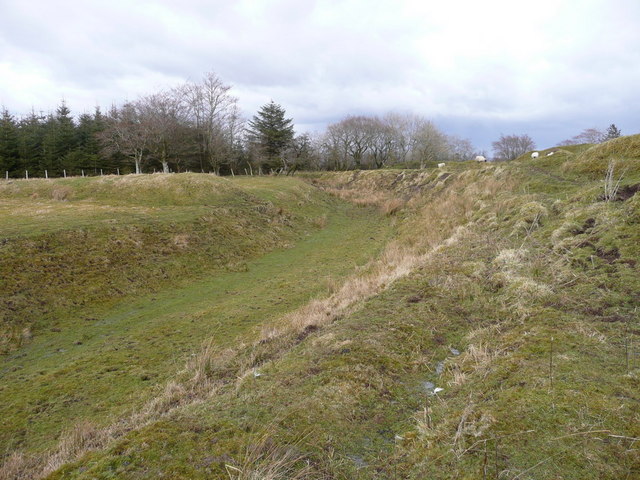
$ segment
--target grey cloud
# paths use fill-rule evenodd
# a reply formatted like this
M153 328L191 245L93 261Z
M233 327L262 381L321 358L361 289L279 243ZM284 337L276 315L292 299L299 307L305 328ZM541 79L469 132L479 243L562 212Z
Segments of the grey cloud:
M451 132L471 137L477 144L486 146L501 133L530 133L538 143L557 142L590 126L617 122L626 134L640 129L632 108L639 103L640 61L640 36L634 19L640 18L640 4L626 0L592 1L575 10L573 1L542 2L559 6L547 20L531 25L519 18L522 28L508 30L511 36L501 37L494 31L500 24L481 26L470 33L468 26L483 19L464 19L447 3L424 7L410 2L349 0L345 1L217 1L193 0L140 3L87 1L27 2L0 0L0 68L9 69L11 81L0 79L0 100L19 113L29 110L32 99L49 102L36 108L54 108L62 93L75 111L92 108L97 101L104 106L189 79L198 80L204 72L213 71L234 86L246 115L251 116L260 105L272 99L282 104L301 129L318 130L348 114L382 114L386 111L410 111L434 118ZM28 73L42 78L43 90L29 95L23 90L36 81L19 83L19 79Z

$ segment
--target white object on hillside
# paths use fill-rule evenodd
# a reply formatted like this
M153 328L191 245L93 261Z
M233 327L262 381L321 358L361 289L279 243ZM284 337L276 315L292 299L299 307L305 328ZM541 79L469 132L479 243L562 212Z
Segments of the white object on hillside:
M487 161L485 157L483 155L479 155L475 157L475 161L480 162L485 162Z
M433 394L435 395L442 391L444 391L444 389L439 387L437 387L433 390Z
M534 152L531 154L531 158L534 159L539 157L539 152Z
M438 168L443 168L445 165L445 163L438 163Z
M554 153L556 152L552 151L550 152L545 156L550 156L554 155Z

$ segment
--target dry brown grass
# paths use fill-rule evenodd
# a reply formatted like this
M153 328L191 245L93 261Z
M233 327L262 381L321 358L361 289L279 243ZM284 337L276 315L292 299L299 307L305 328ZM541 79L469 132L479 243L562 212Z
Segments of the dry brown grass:
M316 479L321 478L305 460L304 456L299 449L299 443L280 447L269 435L265 435L248 446L243 457L242 465L224 465L230 480L283 480Z
M386 202L390 200L388 192L365 191L334 188L328 187L325 191L337 197L350 202L358 206L367 207L372 206L381 207Z
M490 349L487 344L481 343L479 344L469 344L466 350L458 357L447 362L446 367L446 373L450 379L447 383L450 386L460 386L467 382L470 377L474 375L482 375L488 372L496 358L503 354L499 351Z
M66 186L59 186L61 187L54 188L51 193L51 199L58 201L64 201L68 200L72 197L73 193L73 188Z
M53 472L67 462L78 458L87 451L103 447L110 435L110 430L97 428L89 422L84 421L79 423L63 435L55 451L44 457L29 457L17 452L13 453L0 468L0 478L10 480L22 480L38 478L42 478Z
M378 294L398 279L405 276L424 263L436 251L437 247L423 254L416 254L415 250L404 246L397 242L393 242L388 246L380 257L365 267L362 272L353 276L345 281L340 288L326 298L313 300L303 307L287 315L276 325L270 325L263 327L259 342L270 342L277 338L293 334L297 335L310 328L314 329L323 327L354 310L360 303ZM443 241L441 246L450 245L458 240L464 229L457 229L451 236Z
M15 480L37 479L44 478L66 464L77 460L90 451L102 449L133 430L139 429L161 418L172 414L177 408L202 402L216 393L219 383L212 380L209 374L212 361L220 361L228 356L229 351L218 351L213 349L210 343L205 343L201 354L192 358L178 376L184 376L183 380L172 380L167 383L160 393L148 401L141 409L106 426L97 426L85 420L61 435L57 446L45 454L38 456L27 456L15 451L0 467L0 479Z
M320 229L324 229L326 227L327 223L327 218L326 214L323 214L323 215L316 217L312 220L312 224L316 227Z
M0 478L8 480L20 480L32 478L29 473L33 470L33 465L36 461L35 459L26 457L26 456L19 452L14 451L5 461L0 467Z
M383 214L387 216L395 215L397 213L405 206L405 202L401 199L397 198L392 198L385 201L380 207Z
M190 242L190 235L188 234L178 234L173 237L173 244L177 247L182 249L188 247L188 246Z

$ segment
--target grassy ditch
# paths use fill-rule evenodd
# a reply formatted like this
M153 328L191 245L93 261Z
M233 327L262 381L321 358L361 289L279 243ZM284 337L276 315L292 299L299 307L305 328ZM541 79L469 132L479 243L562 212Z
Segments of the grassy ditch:
M249 189L214 176L185 174L173 176L160 175L0 182L0 272L2 295L0 302L0 353L8 353L42 332L66 328L67 317L94 317L121 299L159 290L213 270L243 270L245 261L277 248L290 245L307 232L318 230L316 224L330 203L299 182L279 182L277 200L273 193L275 186L261 179Z
M363 212L373 205L395 223L395 237L375 259L351 270L351 274L310 301L267 319L240 343L208 343L128 418L104 428L88 423L76 425L46 457L58 470L49 469L49 478L340 478L511 478L616 479L640 476L637 445L640 440L640 372L638 306L640 299L640 206L637 137L626 137L604 145L571 147L534 161L527 156L511 163L494 165L458 164L425 171L352 172L309 175L307 180L356 205ZM604 198L606 174L612 159L620 163L619 194ZM18 473L28 459L15 456L9 460Z
M65 301L56 310L55 323L34 327L35 334L18 349L3 358L2 396L11 400L2 404L2 443L4 452L20 451L30 458L52 446L68 425L108 424L153 397L199 348L205 339L222 348L249 340L256 335L255 327L294 308L331 289L337 280L368 260L388 240L389 224L372 209L360 209L338 201L296 180L239 179L231 185L238 195L236 202L249 197L254 203L244 212L233 212L233 205L226 206L233 219L216 218L214 231L226 220L236 228L254 222L241 232L249 250L237 252L244 245L231 233L223 238L229 245L211 235L216 254L225 249L235 253L224 258L224 263L208 260L206 251L193 251L186 258L166 253L167 264L153 265L154 257L127 266L135 270L127 275L151 275L144 270L163 268L172 273L171 278L122 295L107 301L88 297L80 307L74 304L78 299L65 290ZM111 279L117 282L120 271L86 269L80 272L100 285ZM187 211L181 227L174 215L168 221L177 228L188 228L189 219L197 223L200 216ZM70 233L65 229L57 233L61 250ZM273 213L262 224L251 215L263 215L262 210ZM152 218L154 235L163 227L159 218ZM150 250L142 248L139 255L151 254ZM180 267L182 275L175 274L176 267ZM96 245L84 245L92 251Z

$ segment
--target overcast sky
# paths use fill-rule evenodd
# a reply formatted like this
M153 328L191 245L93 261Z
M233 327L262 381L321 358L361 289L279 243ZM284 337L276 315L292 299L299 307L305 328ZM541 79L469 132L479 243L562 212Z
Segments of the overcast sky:
M350 114L382 114L389 111L418 113L433 120L446 132L470 138L478 147L487 149L500 134L528 133L543 149L593 126L603 128L614 122L625 134L640 133L640 0L441 0L437 1L379 0L323 1L301 0L215 0L145 1L0 0L0 103L17 115L32 110L54 110L62 97L75 114L116 103L200 77L211 70L233 88L245 116L250 118L259 107L273 98L293 118L298 132L323 130L326 125Z

